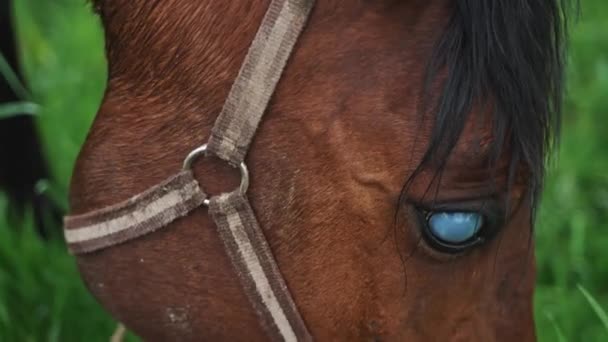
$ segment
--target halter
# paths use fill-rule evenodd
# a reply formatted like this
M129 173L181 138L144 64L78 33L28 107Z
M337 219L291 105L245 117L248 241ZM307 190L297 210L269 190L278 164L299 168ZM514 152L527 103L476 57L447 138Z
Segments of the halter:
M249 174L245 161L246 154L290 55L314 4L314 0L272 0L212 130L211 136L207 143L195 149L186 157L181 172L123 202L80 215L67 216L64 221L64 234L70 251L75 254L89 253L123 243L160 229L202 205L207 207L247 296L268 336L272 341L313 341L311 336L296 307L246 195L249 183ZM201 188L192 173L192 165L200 158L211 155L217 156L239 170L241 174L241 184L235 191L214 196L207 195Z

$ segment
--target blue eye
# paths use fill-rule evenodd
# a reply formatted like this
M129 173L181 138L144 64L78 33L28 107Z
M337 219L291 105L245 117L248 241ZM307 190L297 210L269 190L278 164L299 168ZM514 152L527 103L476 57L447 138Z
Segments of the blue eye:
M476 235L484 224L484 217L482 214L475 212L431 212L427 217L428 229L433 236L439 240L451 244L461 244L466 242L476 236Z

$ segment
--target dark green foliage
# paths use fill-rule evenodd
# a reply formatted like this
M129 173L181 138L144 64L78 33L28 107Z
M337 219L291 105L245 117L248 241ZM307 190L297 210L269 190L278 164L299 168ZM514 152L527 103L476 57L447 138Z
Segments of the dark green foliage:
M582 10L580 22L573 24L568 75L568 93L565 108L561 148L549 175L544 194L536 230L536 251L538 263L538 286L536 304L538 334L542 341L552 341L557 339L553 325L547 317L553 317L568 341L608 341L608 332L585 298L577 288L577 284L582 284L604 308L608 308L608 173L608 125L605 120L608 108L608 2L600 0L583 0L581 4Z

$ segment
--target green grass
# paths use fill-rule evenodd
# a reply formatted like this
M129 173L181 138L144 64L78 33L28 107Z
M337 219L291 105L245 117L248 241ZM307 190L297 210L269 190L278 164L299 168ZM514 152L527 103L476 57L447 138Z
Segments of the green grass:
M38 116L38 126L46 154L51 162L50 166L56 188L65 194L69 181L75 159L101 100L105 86L106 70L103 48L103 34L98 19L88 7L89 0L13 0L15 4L16 27L20 46L22 64L24 68L33 100L42 106Z
M536 229L536 249L538 264L538 286L535 300L536 310L537 330L541 341L551 341L559 339L554 327L558 326L566 341L608 341L608 331L587 300L578 289L579 284L585 287L604 308L608 307L608 217L608 141L606 118L608 106L608 2L601 0L582 0L582 16L580 21L573 26L568 75L569 81L562 143L556 162L549 175Z
M536 229L536 249L538 269L538 283L535 303L537 330L540 341L608 341L607 309L608 305L608 173L608 124L608 33L608 2L604 0L582 0L582 19L573 26L568 75L569 83L562 145L548 178ZM31 95L24 92L24 99L38 104L36 118L54 178L40 185L65 207L65 196L73 163L101 99L105 80L105 63L103 57L103 36L97 18L93 16L85 0L15 0L15 15L17 19L18 39ZM107 341L116 324L92 298L81 283L72 257L67 254L59 237L44 244L35 237L29 215L23 220L9 219L6 200L0 193L0 341Z
M7 206L5 197L0 197L0 341L107 341L116 325L101 310L80 281L73 259L66 255L65 247L57 237L46 243L38 239L29 220L19 223L21 230L6 229L11 226L6 214Z

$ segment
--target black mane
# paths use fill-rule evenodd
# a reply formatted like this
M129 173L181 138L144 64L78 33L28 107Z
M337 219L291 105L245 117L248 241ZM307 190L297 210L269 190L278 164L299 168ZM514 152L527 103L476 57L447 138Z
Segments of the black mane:
M491 106L493 125L492 157L494 164L506 150L511 155L509 177L511 183L521 166L525 169L529 177L529 194L535 207L543 181L547 156L559 138L564 79L565 47L567 28L566 13L570 8L567 0L455 0L453 4L453 13L428 65L427 90L442 72L446 78L438 100L430 111L434 117L435 123L429 147L419 167L410 180L423 168L430 165L444 165L462 132L473 106Z

